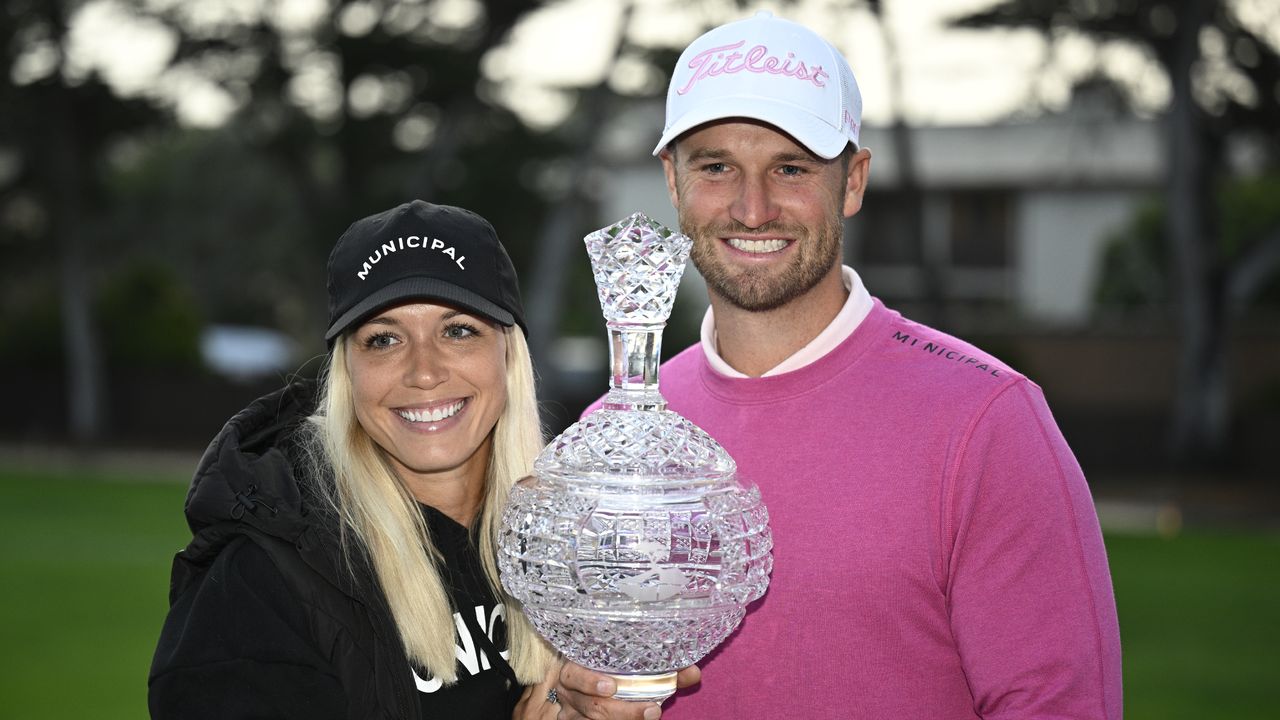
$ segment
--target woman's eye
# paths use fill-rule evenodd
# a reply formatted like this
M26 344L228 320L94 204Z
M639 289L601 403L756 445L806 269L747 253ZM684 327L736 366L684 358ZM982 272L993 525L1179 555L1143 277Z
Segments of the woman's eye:
M462 339L477 334L478 330L474 326L464 323L456 323L448 326L445 331L445 336L452 339Z
M366 347L376 349L382 349L390 347L400 342L391 333L378 333L367 338L364 343Z

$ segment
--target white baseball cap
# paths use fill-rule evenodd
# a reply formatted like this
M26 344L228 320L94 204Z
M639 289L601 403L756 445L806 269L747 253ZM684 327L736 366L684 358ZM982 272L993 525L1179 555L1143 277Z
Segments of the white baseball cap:
M764 121L786 132L818 156L829 159L838 156L848 143L858 144L862 104L857 84L848 63L837 49L810 29L762 10L752 17L719 26L698 37L683 51L673 73L667 96L665 129L652 155L656 155L679 135L699 125L722 118L741 117Z

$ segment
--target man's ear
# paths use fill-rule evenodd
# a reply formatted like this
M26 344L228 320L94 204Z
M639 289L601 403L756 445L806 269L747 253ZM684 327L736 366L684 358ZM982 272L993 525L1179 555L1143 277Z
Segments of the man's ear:
M849 161L848 170L845 180L845 187L843 209L843 214L846 218L851 217L861 209L863 197L868 182L871 159L871 151L866 148L862 148L853 154Z
M662 162L670 199L672 203L673 207L679 208L678 192L676 180L676 155L673 146L669 145L659 153L659 158Z

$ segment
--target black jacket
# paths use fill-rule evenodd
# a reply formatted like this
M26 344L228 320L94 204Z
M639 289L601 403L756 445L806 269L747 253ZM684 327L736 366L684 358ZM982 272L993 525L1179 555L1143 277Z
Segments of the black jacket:
M506 648L504 616L484 581L474 544L466 529L432 508L422 507L433 541L442 554L458 630L459 681L442 689L423 671L411 668L384 599L362 555L347 563L338 546L336 520L314 494L315 480L303 477L298 429L314 407L314 384L297 383L256 401L229 421L211 444L200 463L186 500L186 514L194 539L174 558L169 608L149 677L149 707L153 718L296 718L310 720L346 718L479 718L508 720L521 689L499 651Z

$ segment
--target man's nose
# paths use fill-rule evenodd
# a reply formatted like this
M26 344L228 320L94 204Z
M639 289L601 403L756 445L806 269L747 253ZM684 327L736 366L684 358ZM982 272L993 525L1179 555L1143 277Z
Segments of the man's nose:
M750 228L758 228L778 218L778 208L771 195L765 178L748 176L743 179L738 189L738 194L730 210L733 219Z

